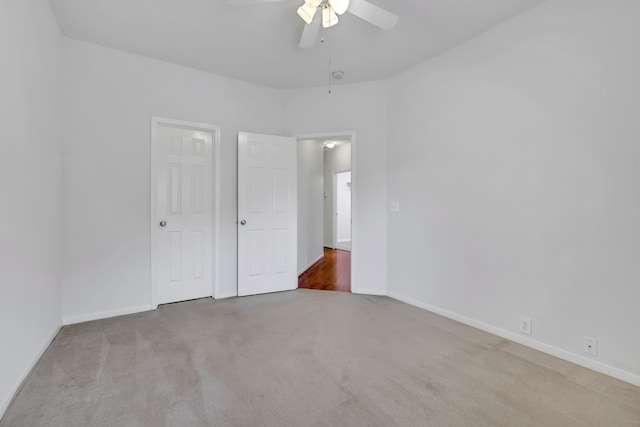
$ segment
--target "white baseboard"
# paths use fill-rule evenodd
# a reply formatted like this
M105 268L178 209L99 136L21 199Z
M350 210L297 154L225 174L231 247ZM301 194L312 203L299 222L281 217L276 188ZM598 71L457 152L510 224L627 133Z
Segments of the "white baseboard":
M57 325L47 337L38 351L34 356L28 367L23 373L13 390L9 398L6 402L3 402L0 408L0 422L2 419L6 411L13 401L22 387L28 376L60 331L62 325Z
M119 309L107 311L64 317L63 320L63 325L69 325L89 321L107 318L124 315L142 312L151 310L151 305L143 305L139 306L126 307Z
M377 289L357 288L352 288L350 293L357 294L367 295L382 296L386 296L387 292L384 290Z
M317 262L321 260L324 256L324 254L321 254L321 255L314 259L306 265L303 269L298 272L298 276L299 276L305 272L310 268Z
M625 371L603 363L530 338L468 317L454 312L413 299L392 291L386 293L389 297L465 324L531 348L598 372L640 387L640 375Z
M237 297L237 292L226 292L228 293L223 293L214 298L215 299L224 299L228 298Z

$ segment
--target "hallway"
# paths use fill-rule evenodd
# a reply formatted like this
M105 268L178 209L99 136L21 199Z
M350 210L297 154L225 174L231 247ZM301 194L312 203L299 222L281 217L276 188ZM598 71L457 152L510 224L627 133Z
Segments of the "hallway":
M324 257L299 276L299 288L347 292L351 292L351 252L347 251L331 249L324 247Z

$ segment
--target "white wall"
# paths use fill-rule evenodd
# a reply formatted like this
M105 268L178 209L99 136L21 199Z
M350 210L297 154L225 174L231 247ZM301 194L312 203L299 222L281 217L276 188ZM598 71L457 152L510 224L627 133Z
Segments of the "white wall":
M582 363L640 383L640 343L636 326L640 325L640 226L640 166L640 48L640 3L634 0L559 0L546 3L392 80L391 84L388 199L400 201L401 213L388 216L389 291L393 295L500 331L517 334L519 315L533 318L533 344ZM597 364L581 355L584 335L599 339Z
M326 149L324 152L324 190L325 194L324 205L324 246L332 248L334 244L334 205L335 195L333 178L336 172L346 171L351 169L351 143L336 145L333 149Z
M322 239L323 227L323 142L318 140L303 140L298 142L298 266L298 274L302 273L323 256L323 243Z
M388 114L388 82L375 82L363 84L338 86L333 88L333 93L328 95L326 87L293 90L285 91L284 106L284 134L300 135L352 131L356 131L356 141L353 154L355 199L352 265L352 288L353 292L369 291L382 294L386 289L386 150Z
M280 134L282 130L282 94L278 91L217 76L155 60L72 40L64 39L65 101L64 105L65 165L64 187L66 192L65 219L65 253L62 304L65 321L71 322L115 313L148 309L150 296L150 244L149 240L150 188L150 116L160 116L221 126L221 222L220 287L222 296L237 295L237 182L237 134L239 130L254 132Z
M0 182L0 270L2 274L0 305L0 367L0 417L26 374L57 332L61 324L59 279L62 193L61 189L62 171L61 136L59 101L61 34L47 2L36 0L5 0L0 3L0 127L1 131Z

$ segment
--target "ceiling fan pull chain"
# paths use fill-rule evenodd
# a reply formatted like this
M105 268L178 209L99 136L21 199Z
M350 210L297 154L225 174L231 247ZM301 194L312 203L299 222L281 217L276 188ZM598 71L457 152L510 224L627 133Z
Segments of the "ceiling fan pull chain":
M331 38L329 34L328 36L327 35L328 39L329 61L329 74L328 72L329 84L328 93L331 94L332 92L332 47Z

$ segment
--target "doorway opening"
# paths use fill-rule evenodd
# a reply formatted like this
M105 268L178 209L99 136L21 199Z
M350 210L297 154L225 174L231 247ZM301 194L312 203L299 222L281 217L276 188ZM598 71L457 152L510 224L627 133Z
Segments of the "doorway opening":
M299 273L298 288L350 292L352 285L352 272L351 263L353 243L354 180L355 176L352 160L352 154L355 138L353 133L298 137L298 269Z

